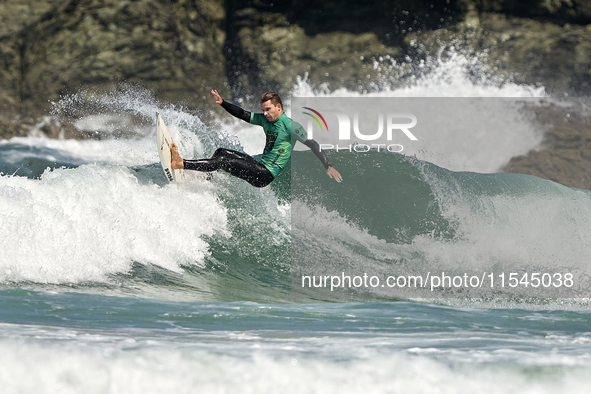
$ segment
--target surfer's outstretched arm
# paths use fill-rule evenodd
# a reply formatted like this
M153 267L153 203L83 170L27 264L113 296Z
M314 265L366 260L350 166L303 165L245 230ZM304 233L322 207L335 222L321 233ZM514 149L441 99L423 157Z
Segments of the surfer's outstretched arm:
M246 111L238 106L228 102L222 99L217 90L212 90L211 92L214 96L215 102L223 107L227 112L236 117L247 122L250 122L251 116L251 112Z
M309 139L304 142L305 145L309 147L322 163L325 167L327 175L331 178L340 183L342 180L342 176L332 165L325 153L321 150L319 145L314 139Z

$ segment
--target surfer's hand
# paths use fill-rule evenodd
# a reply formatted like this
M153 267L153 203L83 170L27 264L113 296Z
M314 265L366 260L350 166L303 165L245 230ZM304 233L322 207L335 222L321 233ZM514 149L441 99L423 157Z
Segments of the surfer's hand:
M342 177L340 173L334 168L333 167L329 167L326 171L327 175L331 178L340 183L342 181Z
M223 102L223 100L217 91L212 89L211 93L213 94L216 104L221 105Z

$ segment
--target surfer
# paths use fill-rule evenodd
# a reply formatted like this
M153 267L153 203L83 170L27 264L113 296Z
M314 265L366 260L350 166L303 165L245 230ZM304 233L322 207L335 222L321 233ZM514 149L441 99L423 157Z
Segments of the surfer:
M186 160L179 155L177 145L172 142L172 168L209 172L221 169L248 182L255 187L264 187L271 183L282 171L290 158L293 146L297 140L309 147L324 165L328 176L338 182L343 181L340 173L333 167L325 154L320 148L317 142L308 138L305 129L298 123L290 119L284 112L280 96L274 92L268 92L263 94L260 100L262 113L255 113L247 111L235 105L223 100L216 90L212 90L215 102L232 115L249 123L263 127L266 135L266 143L262 156L258 161L247 154L240 152L223 148L218 148L210 159Z

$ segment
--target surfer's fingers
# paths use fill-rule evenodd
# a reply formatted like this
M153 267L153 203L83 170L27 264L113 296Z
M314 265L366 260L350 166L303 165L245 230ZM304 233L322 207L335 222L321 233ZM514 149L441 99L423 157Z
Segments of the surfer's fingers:
M212 89L211 93L213 94L216 104L222 104L223 100L217 91Z
M331 178L340 183L342 181L342 177L338 171L332 167L329 167L329 169L327 169L327 175Z

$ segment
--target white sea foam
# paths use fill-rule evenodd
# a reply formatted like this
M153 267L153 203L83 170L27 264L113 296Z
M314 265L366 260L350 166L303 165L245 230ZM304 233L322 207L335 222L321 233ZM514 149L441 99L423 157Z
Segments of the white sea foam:
M112 139L100 140L53 139L42 137L14 137L8 140L1 140L0 144L6 149L1 153L3 161L15 163L26 158L37 158L55 162L67 163L76 165L94 163L120 165L126 166L151 164L158 160L155 138Z
M217 343L214 352L195 344L168 344L152 337L143 338L139 331L134 337L106 337L97 332L82 333L69 329L62 341L51 341L52 334L45 330L41 333L43 341L20 336L0 343L0 381L4 393L143 393L234 393L357 393L369 390L373 393L403 392L408 393L490 393L493 386L495 393L586 393L591 380L587 372L589 359L549 354L522 356L520 352L507 350L462 352L419 348L386 352L364 348L363 341L349 337L343 349L342 339L324 337L316 341L300 341L294 348L289 340L274 344L245 333L227 333L226 341L230 340L233 351L224 350L224 342ZM450 353L459 353L455 362L446 356ZM340 357L329 350L332 346L339 349ZM552 370L552 377L544 376L542 370ZM328 354L318 355L318 346Z
M108 274L127 272L133 262L148 263L179 272L182 264L200 264L208 252L208 245L202 237L225 231L226 211L217 199L213 186L206 182L198 187L193 183L160 187L154 184L142 185L129 169L119 166L86 165L73 169L58 169L45 172L40 180L6 176L0 176L0 234L0 282L70 283L105 280Z
M430 167L421 170L433 192L444 217L456 226L453 242L442 242L427 236L418 236L413 242L413 246L422 252L426 261L434 265L469 267L491 272L506 273L518 271L562 274L570 272L577 278L575 284L580 286L591 274L588 262L591 257L591 249L588 241L591 236L591 228L588 224L591 219L591 195L588 191L568 188L555 183L524 175L464 177L460 174L454 174L455 181L447 177L443 178L441 172Z

